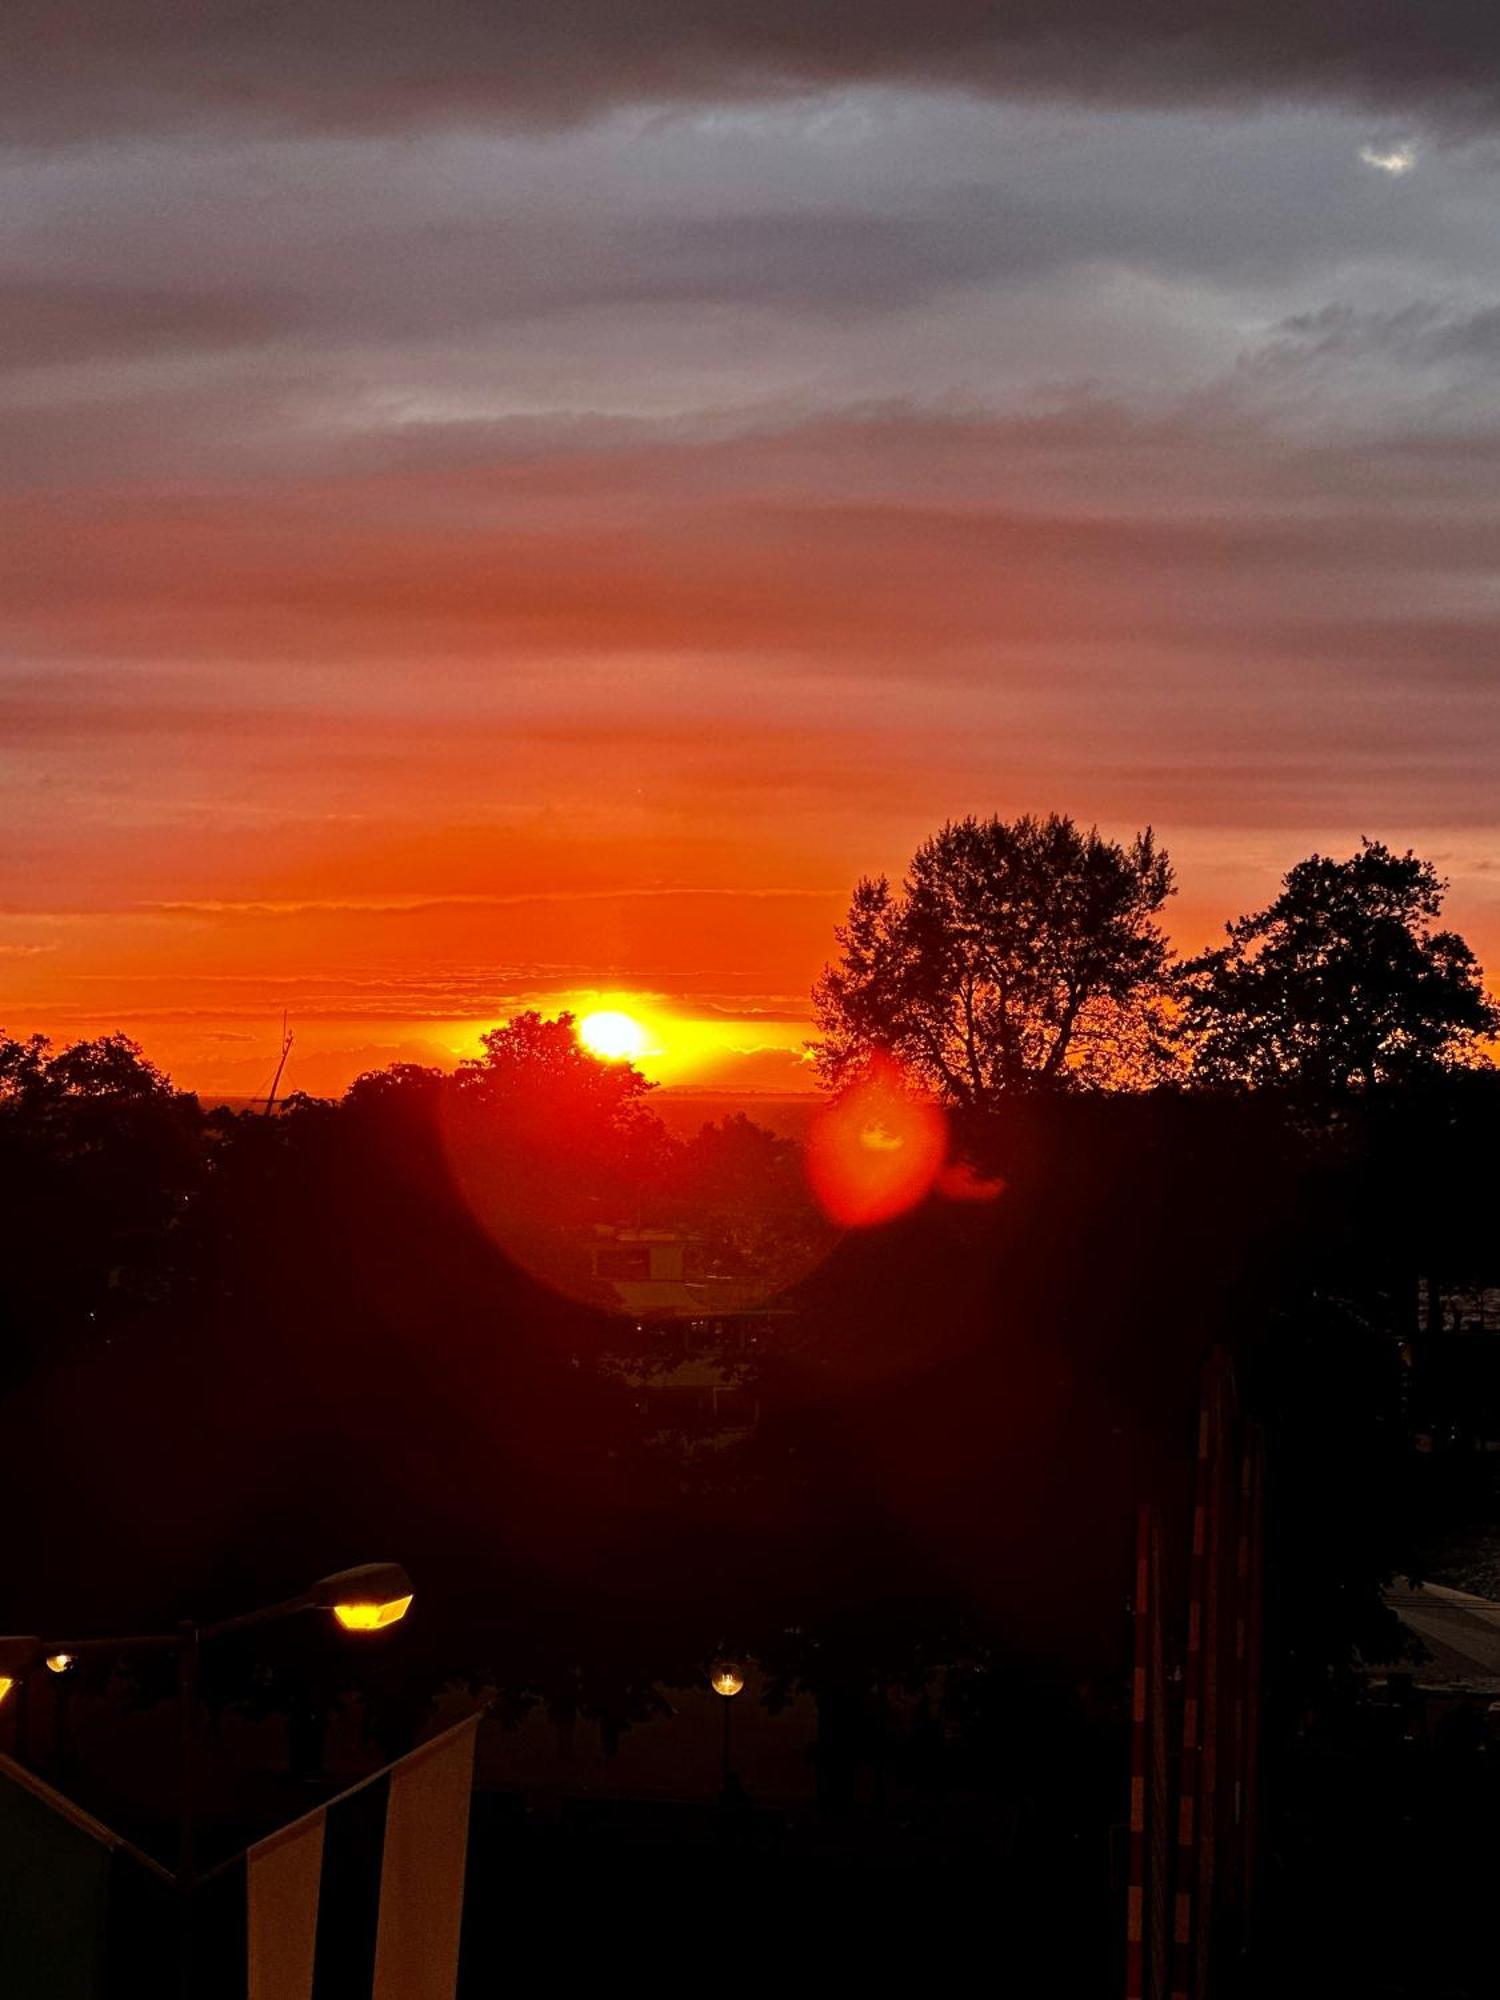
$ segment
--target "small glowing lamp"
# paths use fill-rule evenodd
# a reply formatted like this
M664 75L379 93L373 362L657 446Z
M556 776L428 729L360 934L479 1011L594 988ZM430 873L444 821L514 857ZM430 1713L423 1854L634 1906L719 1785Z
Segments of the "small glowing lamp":
M710 1684L714 1692L727 1699L736 1696L743 1690L745 1683L743 1675L737 1666L729 1662L720 1662L713 1669L710 1678Z
M59 1676L68 1673L75 1664L75 1655L65 1652L56 1652L46 1656L45 1665L50 1672Z
M7 1635L0 1638L0 1702L4 1701L18 1680L36 1665L42 1654L42 1641L34 1636Z
M389 1563L365 1564L336 1573L314 1586L302 1602L311 1608L331 1610L340 1626L347 1631L372 1632L397 1624L405 1615L413 1600L412 1585L403 1567Z
M384 1629L400 1621L406 1614L413 1600L412 1595L408 1594L382 1602L348 1602L336 1604L332 1607L334 1615L340 1625L346 1630L364 1632Z

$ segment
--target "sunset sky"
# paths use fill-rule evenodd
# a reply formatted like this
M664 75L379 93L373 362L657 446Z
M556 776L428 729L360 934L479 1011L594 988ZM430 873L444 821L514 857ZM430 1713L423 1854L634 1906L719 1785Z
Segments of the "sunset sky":
M392 1059L450 1060L520 1005L635 1006L659 1038L666 1080L798 1088L809 990L855 877L901 865L948 815L1059 809L1123 834L1152 821L1178 865L1173 934L1197 948L1315 845L1348 852L1363 833L1427 853L1454 884L1448 914L1500 974L1500 79L1490 4L1363 5L867 4L346 3L289 9L14 0L0 95L0 796L0 1027L61 1037L125 1027L185 1085L238 1094L266 1087L287 1008L298 1042L287 1085L322 1091Z

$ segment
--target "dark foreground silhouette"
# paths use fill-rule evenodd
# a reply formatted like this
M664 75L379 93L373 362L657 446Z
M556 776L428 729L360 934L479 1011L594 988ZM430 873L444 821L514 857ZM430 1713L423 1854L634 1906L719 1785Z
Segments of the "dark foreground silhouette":
M1419 1089L1370 1093L1325 1117L1269 1093L1023 1097L955 1128L981 1199L934 1197L887 1227L837 1238L803 1195L794 1148L743 1127L667 1148L622 1080L481 1089L457 1112L427 1072L370 1079L336 1107L297 1100L275 1118L203 1112L115 1050L106 1084L0 1107L0 1186L10 1230L5 1286L6 1627L47 1632L131 1630L263 1602L350 1561L397 1554L418 1582L412 1619L362 1652L311 1624L228 1645L205 1663L204 1694L225 1740L269 1714L265 1784L213 1793L205 1837L227 1852L325 1781L330 1719L347 1693L371 1758L398 1753L458 1691L489 1701L502 1744L531 1715L609 1746L657 1727L724 1648L757 1663L756 1703L806 1720L798 1778L747 1792L771 1820L725 1821L683 1735L663 1741L654 1787L688 1816L587 1818L497 1780L478 1812L474 1867L530 1899L582 1880L621 1924L662 1876L695 1911L720 1883L731 1928L735 1895L853 1923L887 1879L909 1885L902 1924L949 1897L946 1939L1015 1925L1075 1966L1113 1965L1119 1937L1133 1511L1148 1496L1164 1510L1172 1618L1182 1620L1199 1363L1219 1345L1268 1445L1267 1754L1288 1759L1276 1850L1290 1875L1270 1913L1296 1907L1296 1826L1334 1825L1343 1802L1311 1805L1297 1733L1338 1712L1353 1655L1390 1653L1380 1582L1419 1563L1428 1524L1487 1504L1478 1442L1500 1429L1480 1343L1458 1369L1422 1312L1434 1282L1474 1278L1495 1196L1496 1077L1461 1073ZM536 1275L599 1222L670 1225L720 1271L771 1270L775 1310L735 1365L753 1393L754 1420L717 1433L667 1427L647 1394L663 1329L611 1314L583 1259L562 1288ZM79 1734L69 1782L165 1848L172 1806L149 1755L88 1758ZM143 1666L75 1690L97 1747L145 1727L164 1689ZM474 1963L499 1948L490 1888L475 1901ZM1002 1859L1006 1916L981 1899ZM31 1752L51 1756L41 1704ZM1413 1456L1417 1428L1444 1448Z

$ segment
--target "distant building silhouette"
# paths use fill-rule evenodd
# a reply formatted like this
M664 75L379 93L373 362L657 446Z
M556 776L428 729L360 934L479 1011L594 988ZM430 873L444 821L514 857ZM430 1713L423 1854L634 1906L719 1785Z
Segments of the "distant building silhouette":
M765 1284L750 1276L687 1275L694 1239L673 1230L595 1225L591 1250L591 1275L649 1344L648 1354L622 1364L621 1375L662 1430L739 1434L759 1421L756 1367L776 1322L789 1317L788 1310L767 1305Z

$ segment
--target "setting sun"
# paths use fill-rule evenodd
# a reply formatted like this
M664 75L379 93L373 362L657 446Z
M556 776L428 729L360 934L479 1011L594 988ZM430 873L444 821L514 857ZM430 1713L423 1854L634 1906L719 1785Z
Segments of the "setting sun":
M644 1027L632 1015L619 1011L610 1010L591 1013L578 1023L578 1037L583 1046L592 1054L606 1061L629 1061L647 1053L650 1047L650 1039Z

